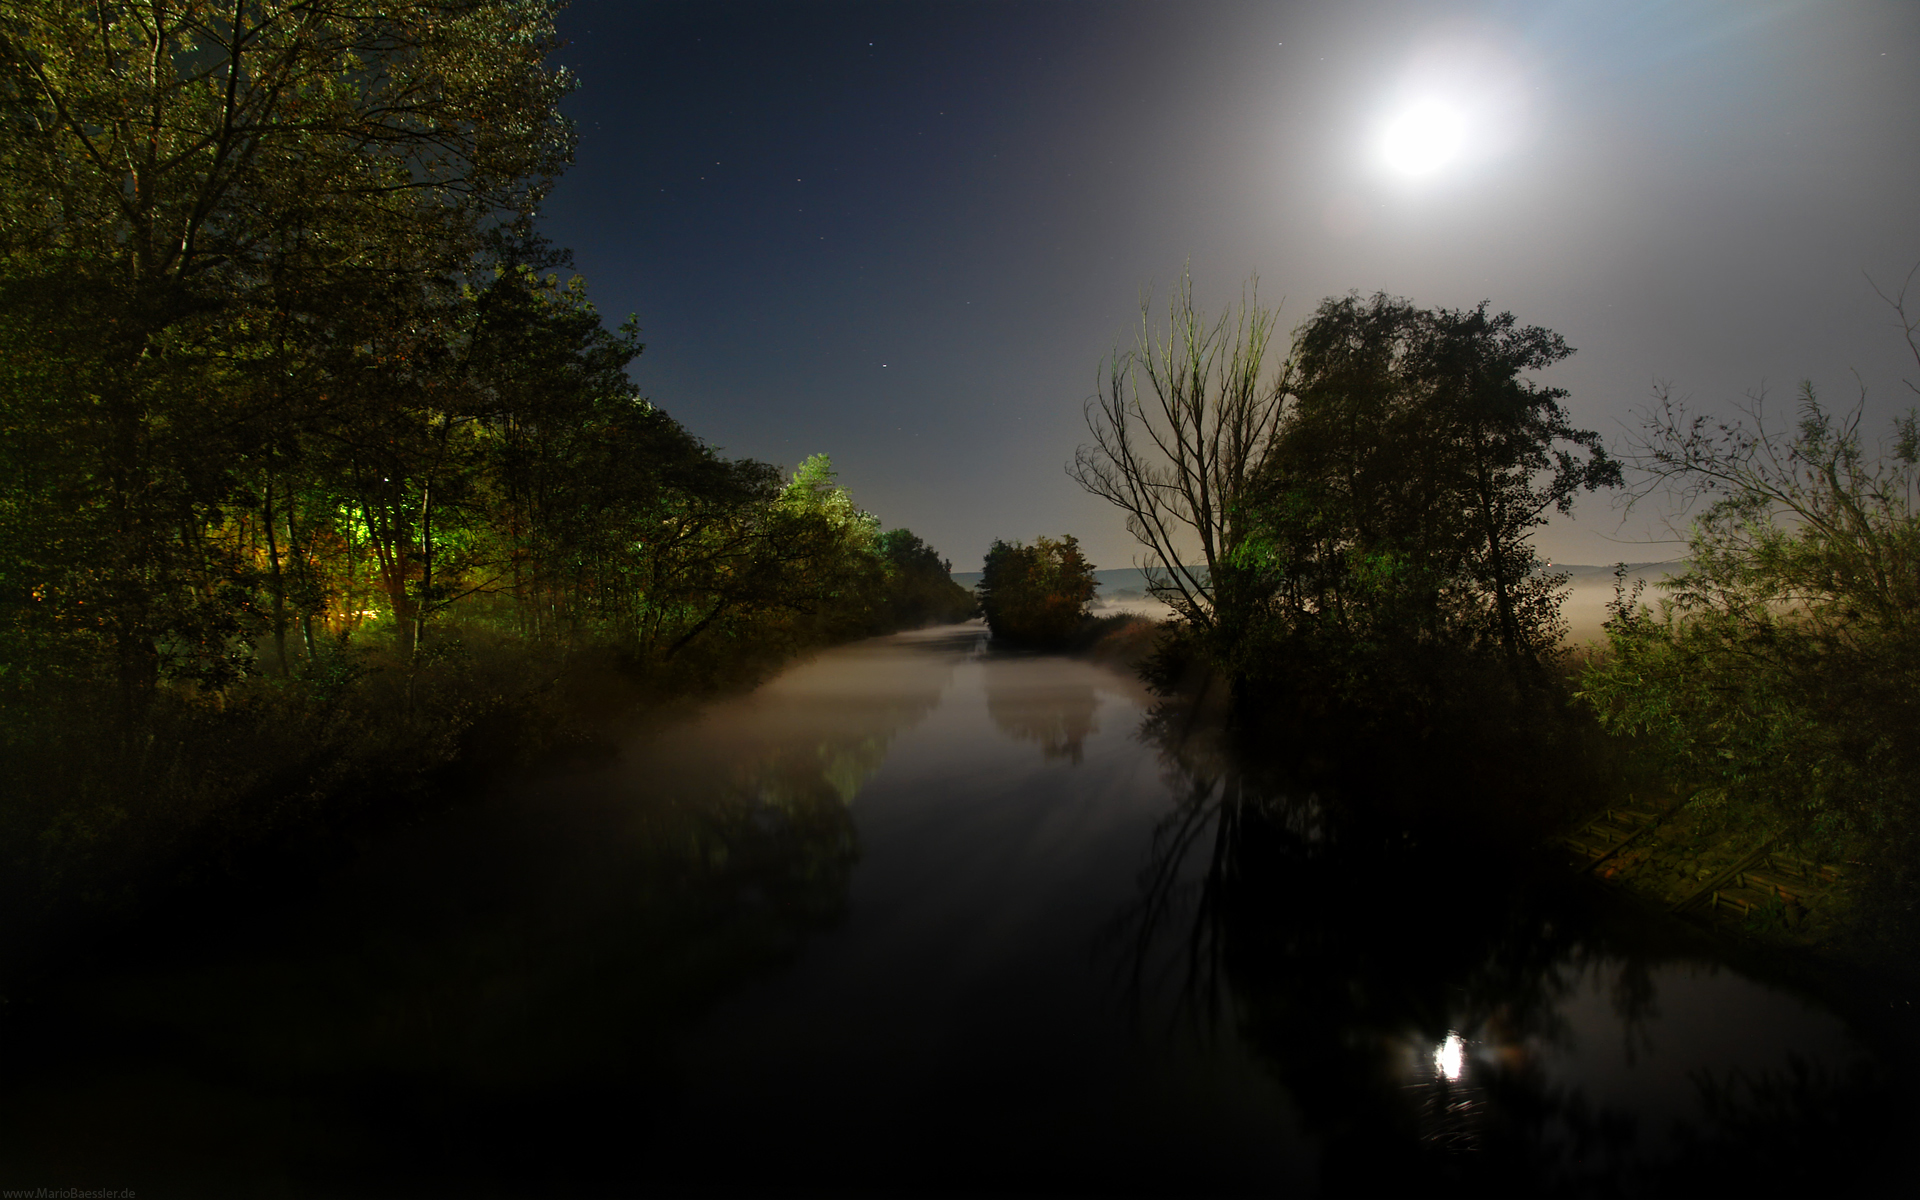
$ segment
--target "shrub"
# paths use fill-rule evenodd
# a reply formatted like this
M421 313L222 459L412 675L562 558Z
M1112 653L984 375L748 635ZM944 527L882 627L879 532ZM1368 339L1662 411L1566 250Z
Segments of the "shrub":
M1709 785L1728 818L1798 840L1811 854L1864 858L1879 905L1909 930L1920 925L1920 758L1913 735L1920 705L1920 518L1911 499L1920 480L1920 422L1911 413L1899 423L1891 454L1875 458L1862 447L1857 412L1836 421L1807 386L1802 391L1799 425L1789 434L1757 423L1718 425L1665 404L1650 420L1642 467L1688 494L1712 499L1691 532L1688 570L1662 586L1669 594L1655 612L1622 586L1607 627L1608 653L1583 671L1583 697L1611 732L1635 736L1672 777Z
M1098 587L1093 566L1080 552L1076 538L1070 535L1058 540L1041 536L1032 545L996 541L987 554L979 587L980 604L992 634L998 640L1038 645L1059 645L1069 640L1087 617L1087 605Z

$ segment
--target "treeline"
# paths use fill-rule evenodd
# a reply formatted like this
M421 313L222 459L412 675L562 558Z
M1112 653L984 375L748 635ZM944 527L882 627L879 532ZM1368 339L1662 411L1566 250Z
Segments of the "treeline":
M554 45L549 4L501 2L387 6L136 5L60 5L8 20L8 209L5 275L7 660L12 677L115 678L130 715L171 681L217 687L259 670L284 675L372 623L409 651L454 610L529 638L609 641L644 659L671 659L699 637L775 636L803 642L890 620L883 579L913 557L883 554L878 532L813 461L784 486L770 465L724 460L636 393L624 370L641 349L633 323L609 332L580 285L548 270L563 263L529 233L531 216L570 148L556 104L571 82L541 62Z
M809 645L972 612L933 549L857 508L820 455L786 478L771 464L724 458L636 392L625 370L642 348L634 321L609 330L566 261L533 232L537 208L571 154L572 133L557 106L574 81L545 61L557 44L548 0L418 0L380 5L180 2L16 5L0 21L0 706L5 709L6 841L21 876L52 877L133 827L195 829L210 812L396 785L486 742L539 742L532 707L584 660L660 694L759 670Z

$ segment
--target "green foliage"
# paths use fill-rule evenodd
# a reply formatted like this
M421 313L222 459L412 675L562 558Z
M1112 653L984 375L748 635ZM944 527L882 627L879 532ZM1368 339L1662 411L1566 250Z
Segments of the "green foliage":
M1499 660L1518 679L1554 654L1565 629L1558 612L1564 577L1548 573L1529 540L1551 511L1568 512L1579 491L1618 485L1622 473L1592 432L1573 428L1561 404L1567 393L1522 378L1573 353L1559 335L1478 306L1470 310L1421 310L1402 300L1380 295L1327 300L1297 335L1291 405L1278 426L1247 502L1248 537L1228 565L1242 591L1262 597L1260 616L1244 641L1236 671L1258 687L1297 686L1308 678L1331 690L1375 691L1361 676L1392 690L1455 674L1475 660Z
M344 449L400 628L418 624L397 519L433 525L433 477L464 449L449 397L459 389L457 277L472 269L490 228L522 228L571 148L557 102L572 84L543 61L555 43L551 4L535 0L390 5L100 2L13 6L0 21L0 317L11 352L29 359L4 396L11 457L56 440L71 440L63 481L35 480L14 492L13 516L27 529L64 508L62 543L49 555L8 537L8 561L32 564L16 616L34 639L67 640L77 626L110 657L130 719L168 677L221 686L248 668L242 642L270 618L245 600L259 591L258 555L232 519L304 440L345 428L361 435ZM277 544L271 549L272 623L283 641L287 584ZM397 479L352 448L378 444L414 470ZM420 560L420 593L433 595L431 554Z
M1070 535L1058 540L1041 536L1032 545L995 540L986 557L979 587L980 605L995 640L1038 645L1061 645L1070 639L1088 616L1087 606L1099 585L1093 574L1094 568L1080 552L1076 538Z
M609 330L566 260L532 232L533 211L570 154L571 133L557 106L572 80L546 61L557 43L549 0L405 0L392 4L63 0L0 11L0 742L0 850L27 890L80 874L80 857L165 860L216 821L270 825L311 804L336 805L374 778L406 779L472 756L478 739L539 746L548 693L585 663L612 663L644 693L671 695L748 681L806 648L958 610L951 581L926 578L926 548L895 560L820 455L784 482L774 465L725 459L636 392L625 371L642 349L634 320ZM488 670L467 672L471 648L484 646Z
M1649 420L1639 461L1651 478L1710 501L1692 527L1688 569L1662 586L1668 593L1655 612L1622 588L1607 626L1608 648L1582 675L1582 696L1609 730L1632 736L1672 777L1712 786L1727 819L1762 826L1805 842L1820 854L1872 858L1884 896L1910 896L1920 834L1920 760L1912 730L1920 726L1920 521L1913 504L1916 469L1913 447L1898 438L1891 454L1873 459L1861 447L1857 413L1837 421L1804 384L1797 427L1789 434L1772 431L1756 411L1754 427L1711 423L1664 400Z
M974 595L951 579L951 561L942 559L935 549L905 528L888 531L878 539L878 550L886 564L891 624L898 629L963 621L977 615L979 605Z

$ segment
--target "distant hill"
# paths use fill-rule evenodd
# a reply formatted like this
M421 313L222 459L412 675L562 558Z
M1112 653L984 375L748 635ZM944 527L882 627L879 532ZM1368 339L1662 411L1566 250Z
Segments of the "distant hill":
M1130 567L1098 570L1094 573L1101 586L1098 594L1101 599L1118 599L1146 595L1146 578L1143 568ZM1553 563L1549 569L1567 573L1576 584L1593 580L1610 579L1615 568L1613 564L1593 565ZM1685 565L1682 560L1656 562L1627 563L1630 578L1642 578L1652 581L1678 573ZM982 572L952 572L952 580L971 590L979 583Z
M1571 590L1561 611L1569 626L1569 641L1575 644L1602 639L1608 604L1613 600L1613 565L1554 563L1548 569L1567 573ZM1165 606L1147 597L1145 572L1137 567L1097 570L1094 575L1101 585L1095 600L1095 611L1133 610L1156 618L1167 614ZM1628 580L1655 584L1686 569L1684 560L1628 563ZM953 572L954 581L971 590L979 582L981 572ZM1663 594L1650 587L1642 602L1656 606Z

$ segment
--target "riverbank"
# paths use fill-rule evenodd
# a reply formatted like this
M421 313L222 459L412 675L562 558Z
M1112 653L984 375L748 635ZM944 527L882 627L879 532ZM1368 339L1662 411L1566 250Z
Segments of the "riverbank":
M35 1177L70 1178L82 1168L157 1195L362 1194L398 1195L1000 1193L1010 1185L1043 1194L1654 1194L1850 1175L1881 1152L1878 1078L1853 1083L1863 1053L1834 1012L1719 954L1716 942L1582 886L1526 848L1494 845L1440 819L1485 779L1442 775L1430 826L1395 807L1434 759L1391 772L1391 737L1346 763L1326 740L1295 774L1239 760L1209 716L1192 728L1130 675L1075 656L993 648L972 623L823 650L752 691L645 719L606 759L521 776L377 840L318 888L288 889L277 904L226 904L197 927L157 909L136 940L3 1013L0 1044L13 1068L0 1092L0 1159ZM1817 1074L1780 1107L1741 1081L1790 1081L1796 1060ZM845 1129L865 1130L871 1152L847 1153Z
M76 694L6 718L0 779L9 802L0 807L0 962L0 1003L29 994L39 981L103 954L141 927L217 919L221 909L285 902L406 829L528 777L609 759L632 731L671 722L690 706L745 693L824 647L774 643L705 650L674 664L634 663L610 648L538 644L480 627L447 626L429 645L410 655L376 637L324 648L298 677L255 675L221 690L161 688L132 737L116 725L110 696Z
M1797 845L1761 830L1729 829L1725 821L1693 807L1705 788L1680 798L1671 795L1608 809L1562 839L1583 869L1674 913L1694 913L1720 924L1733 923L1749 936L1767 936L1787 944L1812 947L1836 942L1844 935L1853 906L1844 864L1819 861Z

